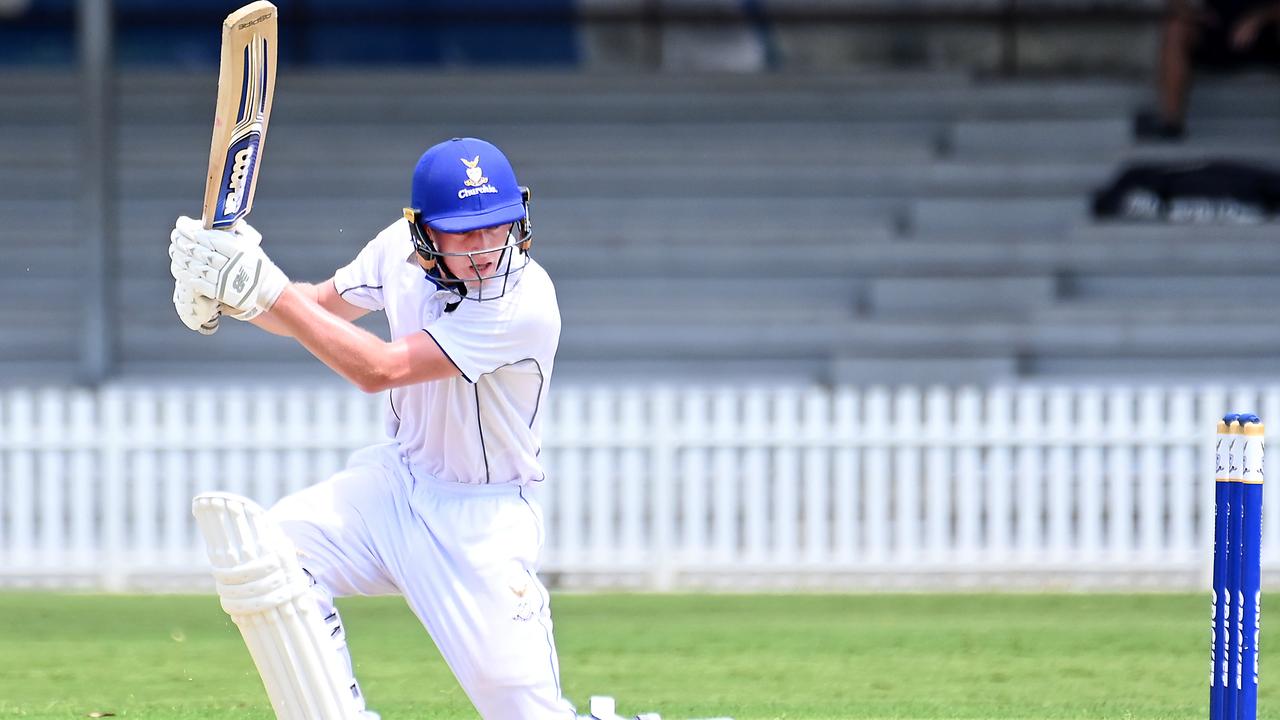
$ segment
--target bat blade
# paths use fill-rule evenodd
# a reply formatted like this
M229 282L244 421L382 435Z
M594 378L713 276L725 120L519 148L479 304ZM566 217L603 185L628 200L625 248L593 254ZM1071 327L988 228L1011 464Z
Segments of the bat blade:
M276 73L278 10L270 1L258 0L230 13L223 24L218 90L202 216L205 228L228 229L251 211L272 103Z

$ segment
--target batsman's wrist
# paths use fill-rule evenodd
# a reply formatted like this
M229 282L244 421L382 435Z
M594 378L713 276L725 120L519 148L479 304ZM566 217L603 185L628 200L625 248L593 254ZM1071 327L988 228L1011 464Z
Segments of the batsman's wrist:
M264 276L259 288L255 304L263 312L269 311L274 306L286 289L290 286L290 282L285 274L271 262L267 261L268 265L264 269Z

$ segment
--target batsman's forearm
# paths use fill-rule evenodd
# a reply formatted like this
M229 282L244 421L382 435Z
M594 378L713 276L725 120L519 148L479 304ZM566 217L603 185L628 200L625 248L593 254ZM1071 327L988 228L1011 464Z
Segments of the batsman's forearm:
M293 335L288 326L283 323L272 313L263 313L249 322L270 333L287 337ZM303 294L314 302L318 297L318 288L312 284L304 283L292 283L290 287L298 292Z
M387 343L375 335L329 312L317 303L312 293L290 286L284 292L270 311L263 315L282 328L315 356L336 372L366 392L375 392L387 386L388 378L403 374L409 362L408 351L401 343Z

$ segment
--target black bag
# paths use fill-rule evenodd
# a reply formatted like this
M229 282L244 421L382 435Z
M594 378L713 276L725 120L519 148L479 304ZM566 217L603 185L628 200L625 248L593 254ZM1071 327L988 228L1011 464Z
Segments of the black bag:
M1126 166L1113 182L1093 194L1093 215L1098 218L1160 221L1178 223L1258 223L1273 219L1280 208L1280 173L1267 168L1232 161L1199 161L1174 163L1137 163Z

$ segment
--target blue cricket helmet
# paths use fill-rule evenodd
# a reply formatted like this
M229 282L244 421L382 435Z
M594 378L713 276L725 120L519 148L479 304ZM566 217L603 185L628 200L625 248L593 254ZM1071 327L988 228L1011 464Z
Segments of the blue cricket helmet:
M422 220L433 229L450 233L458 233L515 222L526 217L525 203L513 169L505 155L494 144L475 138L454 138L429 148L420 158L413 173L410 204L420 212Z
M454 138L431 147L423 154L415 167L411 189L411 206L403 209L413 243L430 279L456 292L462 298L480 301L495 299L505 294L513 274L528 266L532 234L529 216L530 190L517 184L513 169L504 154L492 144L475 138ZM443 253L431 237L431 231L459 234L510 223L505 243L493 247L465 252ZM463 258L475 272L465 280L455 275L444 261L449 257ZM498 255L493 272L481 275L477 258ZM457 304L452 304L445 309L450 312Z

